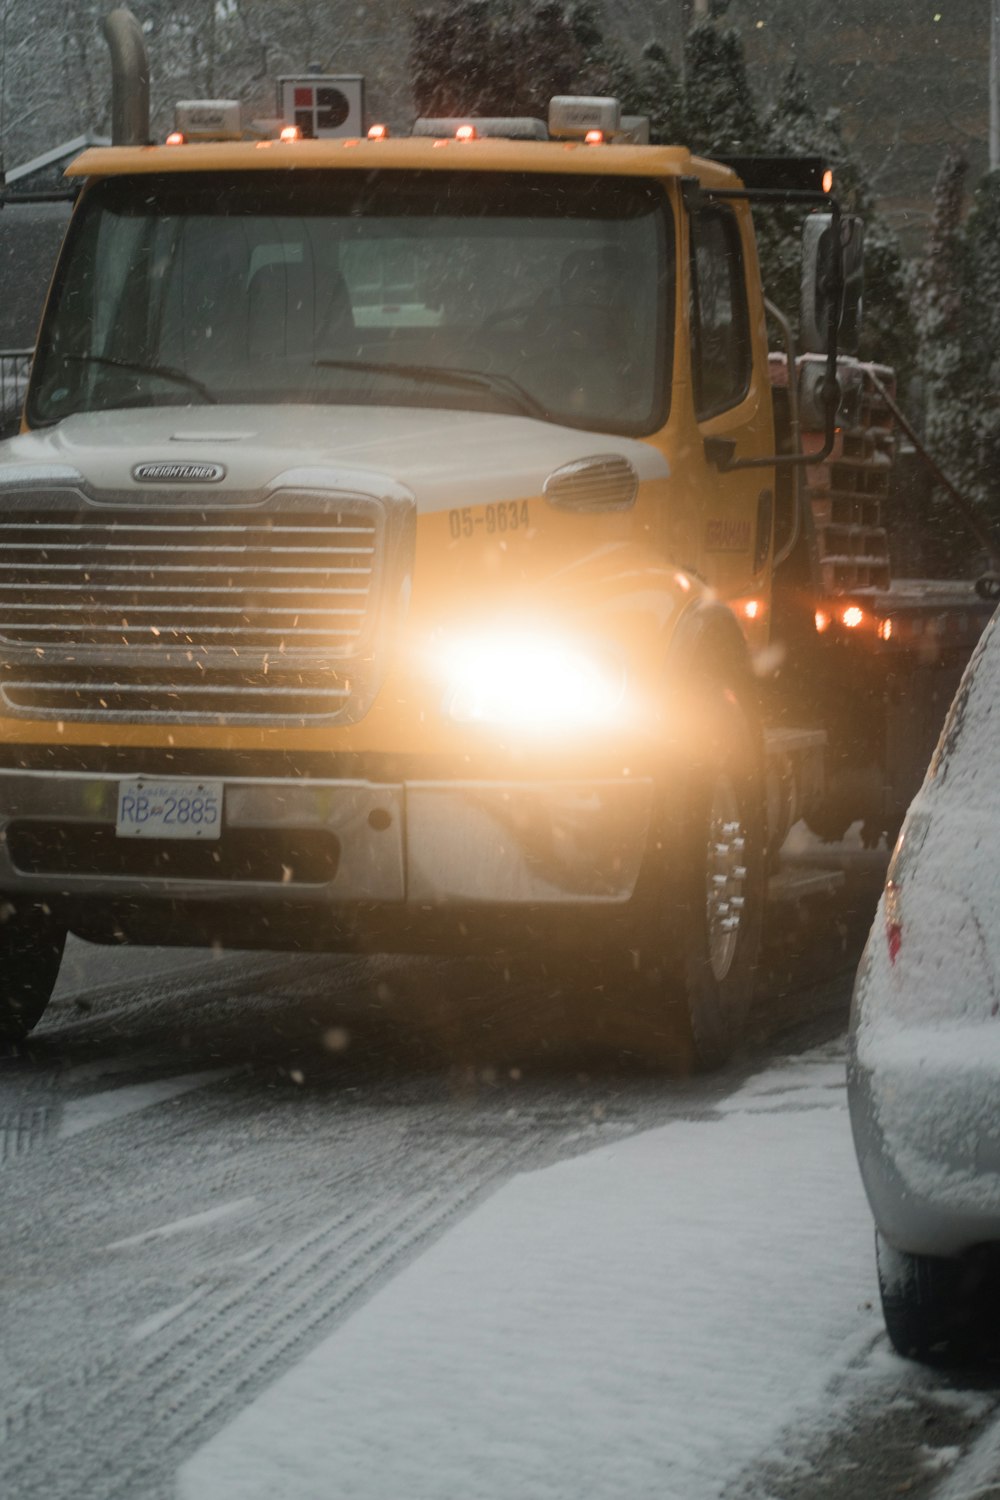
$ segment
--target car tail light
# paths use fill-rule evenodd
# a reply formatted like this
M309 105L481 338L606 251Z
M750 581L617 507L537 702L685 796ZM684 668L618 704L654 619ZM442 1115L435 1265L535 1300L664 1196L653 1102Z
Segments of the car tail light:
M886 888L885 915L885 932L890 964L895 965L901 949L903 933L900 886L896 880L888 880Z

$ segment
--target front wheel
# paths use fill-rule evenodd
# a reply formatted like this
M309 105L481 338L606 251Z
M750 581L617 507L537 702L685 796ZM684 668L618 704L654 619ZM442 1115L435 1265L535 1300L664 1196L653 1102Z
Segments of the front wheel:
M978 1334L985 1291L983 1264L968 1258L946 1259L898 1251L876 1234L876 1254L879 1286L885 1323L891 1343L900 1355L929 1365L957 1364L974 1358L978 1351Z
M13 908L6 902L7 917L0 924L0 1045L21 1042L42 1018L56 984L66 938L66 929L48 912L36 907Z
M673 1028L675 1050L703 1069L723 1064L738 1043L750 1004L758 949L766 875L765 821L761 738L752 700L736 681L709 678L700 682L690 719L694 727L691 751L677 762L660 793L659 826L645 881L639 966L645 1018L651 1035Z

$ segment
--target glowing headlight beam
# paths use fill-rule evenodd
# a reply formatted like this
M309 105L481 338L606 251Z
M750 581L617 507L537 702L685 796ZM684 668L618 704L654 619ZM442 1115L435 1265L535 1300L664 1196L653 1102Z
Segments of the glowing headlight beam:
M623 670L610 659L598 657L569 643L526 636L485 636L456 644L447 655L445 711L456 722L498 726L522 733L549 734L619 727L624 684Z

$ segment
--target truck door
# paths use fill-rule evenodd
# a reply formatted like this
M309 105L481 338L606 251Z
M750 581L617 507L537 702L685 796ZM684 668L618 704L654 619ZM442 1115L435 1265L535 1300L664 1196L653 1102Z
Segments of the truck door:
M773 423L763 335L754 328L764 317L760 298L750 299L748 273L756 278L756 264L750 265L736 213L728 206L706 202L695 207L690 218L690 273L692 392L704 460L702 490L704 501L700 556L701 573L729 601L757 599L749 634L760 641L767 601L766 579L773 523L773 472L765 468L723 472L713 457L714 452L737 459L758 458L773 452ZM755 363L755 343L760 353Z

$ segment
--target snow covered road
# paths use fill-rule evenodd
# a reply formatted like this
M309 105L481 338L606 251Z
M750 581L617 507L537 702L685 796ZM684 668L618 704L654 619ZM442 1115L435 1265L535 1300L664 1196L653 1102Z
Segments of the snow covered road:
M547 993L472 964L267 957L129 956L130 971L116 976L113 960L84 953L29 1050L0 1064L0 1495L9 1500L557 1500L710 1500L838 1500L941 1495L973 1460L981 1493L997 1392L914 1369L888 1353L877 1308L868 1220L847 1131L841 1048L850 967L769 1007L747 1059L712 1079L675 1079L552 1056L545 1045Z
M794 1416L825 1398L829 1380L879 1337L870 1225L845 1124L843 1057L837 1043L759 1074L697 1121L683 1120L510 1180L249 1407L182 1469L179 1493L183 1500L308 1500L327 1492L372 1500L400 1494L419 1500L497 1500L509 1494L556 1500L571 1496L706 1500L774 1443Z

